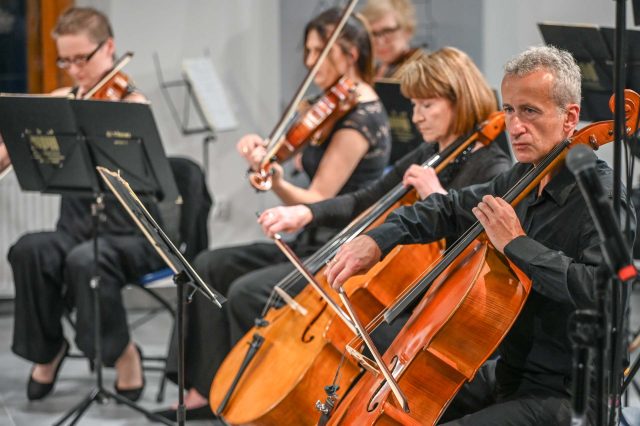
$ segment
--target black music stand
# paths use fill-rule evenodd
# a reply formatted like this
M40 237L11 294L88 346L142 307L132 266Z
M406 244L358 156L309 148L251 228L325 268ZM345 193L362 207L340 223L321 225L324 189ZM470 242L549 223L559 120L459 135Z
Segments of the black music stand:
M611 118L611 111L608 106L609 99L613 90L613 68L614 32L613 28L601 27L594 25L579 25L539 23L538 26L545 43L568 51L573 55L581 69L582 77L582 98L581 120L590 121L596 121L607 120ZM640 87L640 53L633 48L640 43L640 31L626 30L626 36L629 41L626 55L628 60L626 72L626 87L638 91Z
M214 304L221 308L226 298L203 282L198 275L148 212L127 183L120 175L102 167L97 167L99 173L110 189L146 237L174 274L173 279L177 286L178 309L177 318L178 342L178 375L179 401L177 413L178 424L183 425L186 419L186 409L183 398L184 390L184 314L185 310L184 285L189 283L194 291L199 291Z
M582 78L582 94L581 119L587 121L597 121L610 119L612 113L608 107L608 101L613 90L612 52L605 42L599 27L594 25L576 25L539 23L538 26L545 43L568 51L573 55L581 70Z
M380 78L376 80L374 88L385 108L389 117L390 128L392 141L391 152L389 164L392 164L406 154L419 146L423 141L422 136L415 126L412 121L413 107L410 100L402 95L400 88L400 82L395 79Z
M149 412L128 399L105 389L103 385L100 329L99 277L97 263L99 226L103 204L103 194L107 188L102 182L95 171L95 166L117 167L134 182L134 187L139 193L160 199L168 197L177 198L178 192L148 104L122 103L36 96L2 96L0 98L0 131L11 157L20 186L24 190L92 197L94 272L90 284L93 290L96 387L79 403L63 416L55 425L61 425L74 416L69 424L75 424L93 402L113 399L153 419L168 424L172 423Z

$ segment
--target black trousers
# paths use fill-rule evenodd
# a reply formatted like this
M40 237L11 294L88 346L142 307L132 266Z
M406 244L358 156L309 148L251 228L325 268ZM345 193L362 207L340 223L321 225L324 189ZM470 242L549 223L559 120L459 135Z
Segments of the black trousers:
M15 286L15 318L12 350L19 356L36 363L49 363L61 349L64 340L61 319L65 306L75 306L77 314L75 342L88 357L94 357L93 318L93 294L89 284L94 272L93 240L83 240L61 231L25 234L9 250L8 259L12 267ZM101 334L104 364L112 367L130 340L128 328L120 290L127 282L135 282L143 274L162 267L162 262L151 246L142 236L105 234L98 238L98 274L100 281Z
M473 380L462 387L443 415L439 424L449 426L465 425L484 426L534 426L538 425L553 426L557 425L568 426L571 420L571 402L569 397L549 390L541 385L526 383L521 384L517 390L504 395L497 389L495 372L496 360L486 362L480 369Z
M273 243L256 243L247 245L221 248L200 253L193 263L195 269L204 281L228 298L221 310L197 292L186 310L185 363L185 385L188 389L195 388L203 397L208 395L214 377L220 365L233 346L254 324L255 317L259 317L275 285L295 268ZM177 381L177 339L175 331L169 357L168 376L172 381ZM304 256L314 251L317 247L299 246L293 247L300 256ZM296 294L307 284L301 277L289 293Z

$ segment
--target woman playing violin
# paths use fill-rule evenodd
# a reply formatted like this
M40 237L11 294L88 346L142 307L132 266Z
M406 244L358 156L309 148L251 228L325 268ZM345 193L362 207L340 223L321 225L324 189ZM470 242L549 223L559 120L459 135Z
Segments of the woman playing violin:
M436 153L441 152L461 137L470 133L497 108L495 97L481 73L469 57L463 52L454 48L446 47L416 60L407 66L401 78L402 91L414 104L413 121L420 130L425 142L394 164L393 168L378 180L357 191L315 203L303 203L291 206L271 208L262 213L258 220L265 234L271 238L277 233L298 231L304 227L331 224L344 227L354 218L400 183L415 188L422 200L433 193L447 193L447 189L456 189L473 184L487 181L510 167L511 159L495 144L485 146L478 142L472 145L437 176L433 168L424 168L420 166ZM238 289L242 296L229 301L231 329L246 332L252 325L259 311L249 312L240 305L258 306L266 302L268 295L255 286ZM232 341L241 337L232 335Z
M390 140L387 118L383 107L370 85L373 72L370 36L365 26L358 18L350 17L327 58L321 65L314 81L319 88L328 89L343 75L357 83L358 104L335 125L324 142L319 145L309 145L303 151L301 161L303 169L310 179L308 188L298 187L285 179L282 169L276 162L273 166L272 188L284 204L316 202L357 189L380 176L388 160ZM218 310L196 295L188 310L186 381L189 392L185 399L189 418L211 415L206 398L216 371L231 347L227 307ZM235 289L248 283L252 286L265 286L266 292L293 269L279 249L272 243L258 243L242 246L222 248L201 253L194 262L195 268L204 280L231 299L235 298ZM329 9L307 24L304 35L305 66L313 66L340 17L338 9ZM312 253L336 232L336 227L326 226L309 230L299 235L293 243L293 247L302 257ZM256 135L247 135L238 142L238 151L255 169L266 153L263 139ZM175 420L175 408L159 413ZM210 338L212 331L216 336L215 340ZM246 307L253 310L257 307Z
M75 8L61 16L58 26L52 31L58 53L57 64L59 68L64 69L73 80L75 87L65 87L54 90L51 94L55 96L66 96L71 95L76 98L83 98L91 88L95 86L114 66L115 44L112 31L109 25L95 32L90 29L97 28L103 23L98 16L93 16L88 9ZM120 100L135 102L147 102L146 98L140 93L135 91L134 87L130 85Z
M73 300L77 309L76 344L84 353L93 359L93 307L89 282L94 273L93 266L91 200L74 196L64 196L61 200L60 214L55 231L31 233L22 236L10 249L8 258L12 268L15 286L15 316L12 350L18 355L34 363L28 382L27 395L30 400L42 399L51 392L61 365L70 347L64 336L61 321L63 310ZM103 359L106 366L115 366L117 373L115 391L135 401L140 397L144 384L140 355L130 338L120 290L128 282L135 280L143 274L161 267L162 262L119 205L114 201L106 200L104 213L108 219L101 226L100 248L98 261L101 284ZM74 87L55 90L52 95L80 97L114 66L113 58L115 46L111 27L105 15L93 8L71 8L60 16L53 32L58 52L58 67L65 69L74 82ZM138 102L145 101L145 97L131 89L121 100Z

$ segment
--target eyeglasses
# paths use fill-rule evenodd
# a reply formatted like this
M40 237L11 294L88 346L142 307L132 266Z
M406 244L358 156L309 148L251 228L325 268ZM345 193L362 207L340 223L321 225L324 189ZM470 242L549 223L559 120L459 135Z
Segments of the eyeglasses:
M83 66L97 53L100 48L104 45L105 41L101 41L93 51L88 54L84 55L78 55L72 58L64 58L58 57L56 63L56 64L60 69L64 69L68 68L73 64L79 67Z
M375 31L371 31L374 38L382 39L386 39L390 37L393 34L397 32L401 28L400 25L396 25L395 27L391 27L383 28L379 30Z

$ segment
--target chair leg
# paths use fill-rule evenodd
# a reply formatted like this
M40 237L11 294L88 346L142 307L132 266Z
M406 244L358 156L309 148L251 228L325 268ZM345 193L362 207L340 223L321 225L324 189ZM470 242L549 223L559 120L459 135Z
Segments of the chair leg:
M158 391L156 397L156 401L157 403L161 403L164 401L166 384L167 379L166 376L166 370L162 375L161 382L160 380Z
M153 367L154 370L159 370L162 375L159 385L158 391L156 395L156 401L159 403L164 402L167 379L167 363L168 349L164 357L145 357L146 360L162 363L162 367ZM175 327L176 312L173 306L164 298L151 289L149 289L143 286L134 286L142 290L160 304L162 308L153 309L149 316L151 317L158 313L161 309L165 309L171 315L173 326ZM145 322L150 318L143 318L140 322L135 324L134 327Z

